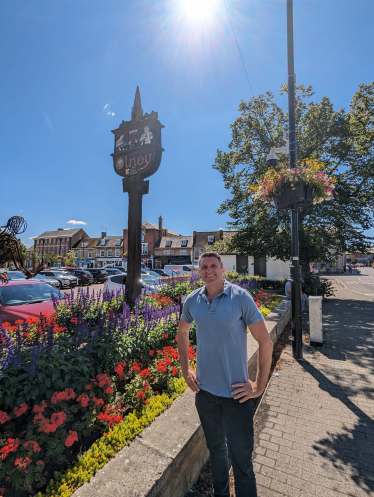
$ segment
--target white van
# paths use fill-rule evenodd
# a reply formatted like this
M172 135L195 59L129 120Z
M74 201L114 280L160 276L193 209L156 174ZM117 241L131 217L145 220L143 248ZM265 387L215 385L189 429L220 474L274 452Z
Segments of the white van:
M191 267L188 265L166 265L165 264L164 269L173 270L182 270L186 272L191 272Z

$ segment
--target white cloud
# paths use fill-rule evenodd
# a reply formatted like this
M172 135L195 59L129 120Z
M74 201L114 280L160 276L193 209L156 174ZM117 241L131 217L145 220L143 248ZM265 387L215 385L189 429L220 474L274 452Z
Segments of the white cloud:
M108 110L107 115L113 116L112 117L116 114L114 112L109 111Z
M67 224L78 225L87 225L87 223L83 221L71 220L70 219L67 223ZM68 227L67 229L69 229Z
M46 123L50 130L52 135L54 134L54 132L52 124L50 119L48 115L45 111L42 111L42 113Z
M103 108L103 110L107 109L109 106L109 104L106 104Z

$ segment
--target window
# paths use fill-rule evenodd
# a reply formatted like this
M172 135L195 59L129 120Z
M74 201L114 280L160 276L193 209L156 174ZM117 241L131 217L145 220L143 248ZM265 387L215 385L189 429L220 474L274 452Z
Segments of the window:
M116 239L115 241L115 245L118 246L122 245L121 244L121 239Z
M82 248L86 248L89 244L85 242L83 243L82 244Z
M189 241L185 240L182 240L181 243L181 247L187 247L187 242Z
M141 241L144 241L145 235L145 234L142 230L141 237Z
M100 252L100 257L105 257L105 252L106 251L102 250Z
M165 250L164 253L165 256L170 256L170 251L169 250Z
M167 240L165 244L166 247L171 247L172 243L172 241L171 240Z
M92 258L92 252L88 252L88 258Z
M105 238L102 238L100 241L100 245L103 246L105 246L106 242Z
M141 246L141 255L147 255L148 253L148 243L142 243Z
M64 247L62 247L61 250L61 255L64 255Z
M187 255L187 251L183 250L181 250L180 253L180 255L184 255L183 256Z
M199 254L200 254L204 253L204 249L200 248L199 250Z
M78 258L79 256L78 252L75 252L75 257Z
M214 243L215 239L215 236L208 236L208 243Z
M112 250L108 250L107 253L107 257L112 257Z
M121 250L117 249L115 251L115 257L118 257L116 258L120 257L120 251Z

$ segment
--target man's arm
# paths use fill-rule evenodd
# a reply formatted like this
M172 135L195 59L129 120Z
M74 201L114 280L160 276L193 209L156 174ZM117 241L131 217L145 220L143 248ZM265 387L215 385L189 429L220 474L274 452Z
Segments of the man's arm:
M240 399L240 404L251 398L256 398L262 394L266 386L271 366L273 346L263 319L249 326L250 331L255 340L257 341L259 346L258 355L258 365L256 379L253 383L249 379L247 383L236 383L231 386L236 389L231 393L235 399Z
M180 320L178 330L178 349L180 358L180 362L183 375L186 382L193 392L197 392L200 390L199 385L199 381L196 376L196 373L194 369L190 367L188 355L189 332L192 324L187 323L181 319Z

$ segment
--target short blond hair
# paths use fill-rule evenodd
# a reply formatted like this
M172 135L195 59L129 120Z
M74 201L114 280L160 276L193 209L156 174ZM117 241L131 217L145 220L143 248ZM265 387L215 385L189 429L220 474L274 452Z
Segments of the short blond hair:
M218 252L214 251L209 251L211 252L205 252L199 255L199 267L203 258L212 257L214 257L218 259L220 263L221 267L223 267L223 261L221 256Z

